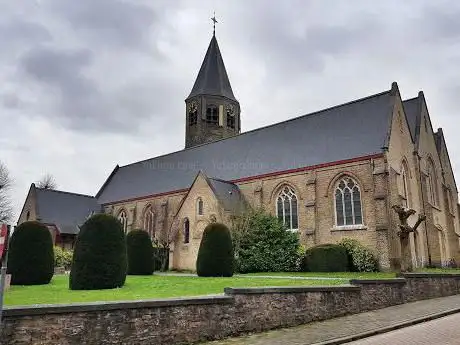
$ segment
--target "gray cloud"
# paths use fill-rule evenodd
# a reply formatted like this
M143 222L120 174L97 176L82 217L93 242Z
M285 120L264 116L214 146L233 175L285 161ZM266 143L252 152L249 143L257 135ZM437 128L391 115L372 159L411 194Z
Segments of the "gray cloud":
M134 1L108 0L87 0L69 1L55 0L51 2L50 8L53 10L71 25L73 31L83 35L85 39L96 42L98 44L120 46L130 49L145 45L148 37L151 32L151 26L157 20L156 15L152 8Z
M8 166L17 183L14 197L17 210L21 207L29 184L46 172L53 172L61 188L84 193L95 193L116 164L124 164L184 148L184 100L193 84L212 32L210 18L215 7L214 1L128 0L33 0L7 2L2 8L0 23L0 80L0 121L9 123L9 130L1 138L0 157ZM346 0L235 1L219 2L217 35L234 91L241 104L243 129L248 130L388 89L393 80L398 81L404 97L414 97L421 88L427 97L434 126L444 128L455 170L460 171L460 160L456 160L455 148L460 146L453 129L459 126L457 69L460 53L458 45L460 5L455 0L435 2L420 0L374 2L357 0L352 5Z

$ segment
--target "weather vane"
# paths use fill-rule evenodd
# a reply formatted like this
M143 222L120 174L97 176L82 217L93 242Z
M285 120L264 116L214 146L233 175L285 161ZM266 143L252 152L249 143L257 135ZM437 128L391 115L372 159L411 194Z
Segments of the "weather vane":
M213 35L215 35L215 26L217 22L218 24L218 22L215 16L215 12L214 11L214 15L211 19L213 22Z

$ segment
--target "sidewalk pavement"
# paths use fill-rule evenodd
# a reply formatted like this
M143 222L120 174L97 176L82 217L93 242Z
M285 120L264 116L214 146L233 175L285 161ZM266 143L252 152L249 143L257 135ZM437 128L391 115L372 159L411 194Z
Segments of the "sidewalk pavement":
M409 326L415 324L460 312L460 295L451 296L414 302L363 313L351 315L319 322L315 322L300 326L282 329L241 337L203 343L203 345L318 345L330 345L345 344L351 341Z

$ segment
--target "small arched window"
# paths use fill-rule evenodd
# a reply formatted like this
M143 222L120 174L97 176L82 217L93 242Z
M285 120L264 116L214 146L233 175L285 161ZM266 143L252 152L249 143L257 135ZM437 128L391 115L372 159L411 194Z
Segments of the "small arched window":
M218 110L217 106L213 105L211 105L207 107L206 114L206 122L209 124L213 124L217 125L219 120L218 111Z
M145 211L144 214L143 224L143 228L149 235L151 239L155 238L155 215L151 206L148 206Z
M184 222L184 243L186 244L190 242L190 223L188 218L186 218Z
M360 225L363 223L361 199L360 189L358 184L350 177L347 176L340 179L337 184L335 191L335 200L336 222L336 226L356 225Z
M289 230L298 230L298 214L297 197L293 189L289 186L285 186L281 188L281 189L277 197L276 204L276 210L278 218L286 225Z
M27 222L30 218L30 211L27 211L26 218Z
M126 233L127 231L128 226L128 222L127 215L125 210L121 210L119 213L117 219L121 222L123 231Z
M411 202L410 204L409 183L409 171L406 162L403 162L401 166L400 179L399 193L403 198L402 202L402 206L406 207L406 208L410 207Z
M199 215L203 215L204 213L204 209L203 211L204 205L203 201L200 197L197 201L197 214Z

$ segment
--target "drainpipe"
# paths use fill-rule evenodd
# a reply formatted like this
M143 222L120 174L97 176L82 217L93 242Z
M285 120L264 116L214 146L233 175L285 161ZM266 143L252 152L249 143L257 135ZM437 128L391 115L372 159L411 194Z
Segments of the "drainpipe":
M422 206L424 213L425 215L426 213L425 206L423 189L422 180L421 163L420 165L421 160L421 156L417 153L416 152L418 163L419 172L420 190L421 196ZM424 221L425 235L427 248L428 262L428 266L431 267L432 265L430 249L429 244L428 236L428 232L426 220Z

